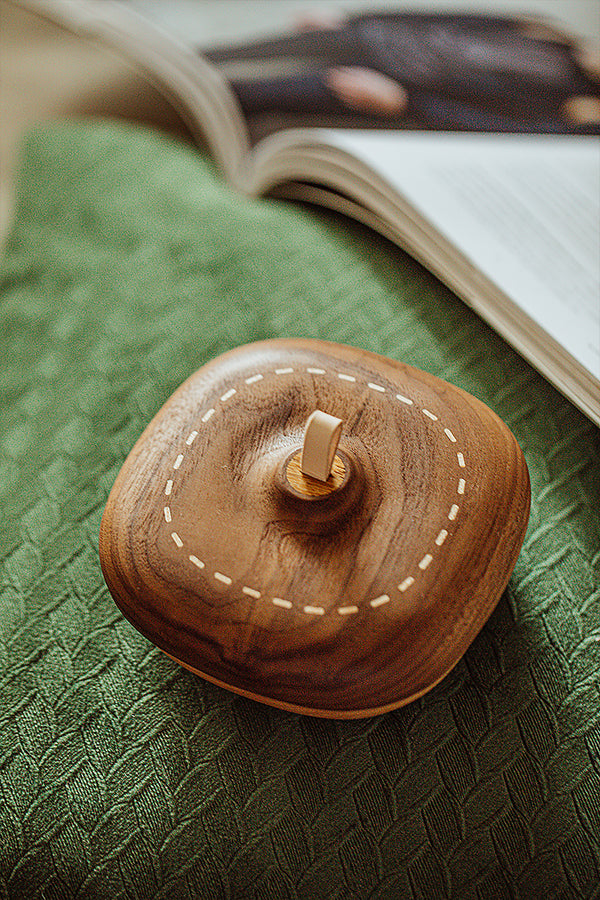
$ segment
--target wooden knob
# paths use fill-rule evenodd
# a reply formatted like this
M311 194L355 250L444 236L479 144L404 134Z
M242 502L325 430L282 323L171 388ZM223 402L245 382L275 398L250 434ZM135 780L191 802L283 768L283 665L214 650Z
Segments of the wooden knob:
M285 472L285 480L290 488L295 491L298 496L309 500L324 497L333 492L338 490L345 484L350 472L350 467L347 458L340 454L336 454L333 461L331 471L327 479L322 481L304 473L301 466L302 451L297 451L286 461Z
M342 429L342 420L320 410L316 410L308 418L305 430L300 465L303 473L325 483L332 472L332 465L339 442Z

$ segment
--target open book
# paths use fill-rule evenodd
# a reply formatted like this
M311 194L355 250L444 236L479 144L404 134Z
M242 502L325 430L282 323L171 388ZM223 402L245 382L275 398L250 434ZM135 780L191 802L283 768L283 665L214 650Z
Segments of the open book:
M590 418L600 426L600 146L600 87L587 50L551 22L478 14L367 12L364 3L359 14L308 23L268 37L247 36L215 47L202 40L201 16L192 1L24 0L20 4L49 17L85 37L101 39L139 65L172 102L201 144L207 145L227 180L248 195L274 194L326 205L368 224L408 251L448 285ZM238 3L239 15L252 19L249 3ZM568 13L572 3L551 5Z

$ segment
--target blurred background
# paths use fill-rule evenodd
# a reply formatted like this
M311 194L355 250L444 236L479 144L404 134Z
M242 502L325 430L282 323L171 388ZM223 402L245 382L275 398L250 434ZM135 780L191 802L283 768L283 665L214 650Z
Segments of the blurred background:
M286 29L304 15L324 10L363 11L394 9L403 11L420 10L477 12L498 11L516 15L523 14L562 19L561 12L567 9L572 29L581 36L597 33L600 29L600 4L595 0L403 0L381 0L319 0L207 0L177 0L169 3L162 0L133 0L131 5L150 14L181 33L204 43L205 36L208 43L226 43L240 36L257 37L275 35ZM195 11L194 16L198 29L196 35L189 35L189 10L192 6Z
M0 241L10 226L19 148L27 128L47 120L76 116L121 116L155 124L186 137L188 131L170 105L150 83L125 60L105 47L85 41L8 0L0 0ZM351 12L381 9L498 12L539 16L561 24L569 33L592 44L600 40L600 3L595 0L449 0L406 0L402 2L377 2L373 0L329 0L325 2L301 0L131 0L129 4L187 40L202 46L225 44L249 38L269 37L290 29L306 16L326 10Z

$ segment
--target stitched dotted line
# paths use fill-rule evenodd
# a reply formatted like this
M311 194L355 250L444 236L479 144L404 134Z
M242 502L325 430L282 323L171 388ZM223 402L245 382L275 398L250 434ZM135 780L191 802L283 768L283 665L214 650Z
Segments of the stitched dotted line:
M323 606L304 605L299 608L307 615L323 616L326 612ZM373 610L391 602L390 594L383 594L369 601L369 605ZM289 600L278 597L270 597L271 604L282 609L291 610L295 607ZM409 574L396 588L402 594L409 590L415 583L415 577ZM227 587L232 586L233 578L216 570L212 575L215 580ZM256 600L263 598L261 592L250 586L242 585L241 593ZM434 553L427 552L418 564L418 569L422 572L426 570L434 559ZM344 616L356 614L361 610L355 605L337 607L337 614ZM332 374L342 381L352 383L360 383L355 376L342 372L333 371ZM435 539L435 547L441 547L449 536L449 530L442 528ZM461 507L455 502L451 506L447 514L448 522L455 522ZM205 563L194 554L189 554L188 561L199 570L206 569ZM225 404L238 393L237 389L231 388L220 397L219 403ZM243 380L248 386L263 380L266 373L257 373ZM216 406L207 409L201 417L201 423L206 424L217 412ZM439 416L425 408L421 408L419 412L433 423L439 422ZM179 550L184 547L184 543L177 531L171 531L170 537ZM172 465L174 472L179 470L185 458L185 452L179 452ZM377 393L384 394L389 391L383 386L373 382L367 382L367 387ZM170 505L164 505L163 510L164 521L168 525L172 523L173 516ZM459 477L456 492L458 496L464 496L466 488L466 478ZM404 405L417 407L412 399L401 394L395 394L395 398ZM457 444L457 438L449 428L443 426L443 433L451 444ZM457 450L456 457L458 469L467 469L463 452ZM186 446L191 447L200 432L193 429L185 439ZM295 371L291 366L274 370L275 377L291 374ZM326 375L328 370L312 367L301 370L313 375ZM174 478L168 478L164 490L165 497L170 497L173 490Z

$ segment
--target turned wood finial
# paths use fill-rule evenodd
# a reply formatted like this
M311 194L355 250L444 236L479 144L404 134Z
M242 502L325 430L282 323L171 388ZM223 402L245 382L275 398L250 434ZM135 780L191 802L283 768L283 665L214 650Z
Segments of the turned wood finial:
M300 466L302 473L323 482L327 481L332 471L332 466L341 435L342 425L342 420L320 410L315 410L308 418L305 429Z

